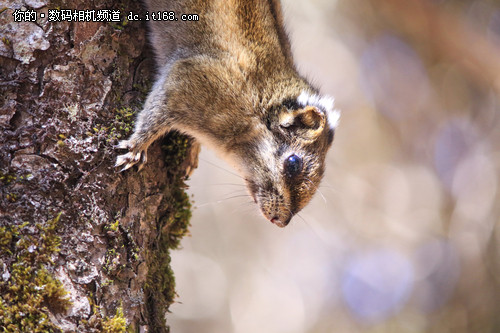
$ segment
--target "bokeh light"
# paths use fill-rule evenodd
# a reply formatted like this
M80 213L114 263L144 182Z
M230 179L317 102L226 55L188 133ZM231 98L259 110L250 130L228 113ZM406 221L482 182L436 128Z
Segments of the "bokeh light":
M395 251L385 250L378 250L369 252L365 254L352 257L347 264L343 275L342 288L344 298L354 316L358 318L362 321L371 322L376 322L385 320L402 308L413 288L413 281L414 277L412 265L409 261L399 253Z
M285 333L341 333L500 332L500 121L500 2L485 0L284 0L285 17L299 71L335 99L342 116L333 147L327 157L327 170L318 194L287 228L280 229L263 219L246 191L243 180L233 174L233 169L206 149L202 150L199 167L190 181L196 207L192 221L191 236L182 241L183 250L173 253L173 268L176 273L179 298L167 316L172 332Z

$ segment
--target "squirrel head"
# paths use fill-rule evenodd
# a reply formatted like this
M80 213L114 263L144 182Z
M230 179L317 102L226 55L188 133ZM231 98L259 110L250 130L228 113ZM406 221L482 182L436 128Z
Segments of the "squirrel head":
M294 215L298 212L310 201L317 189L324 172L324 164L327 151L332 143L335 129L339 121L340 113L333 108L333 99L328 97L321 97L312 93L303 92L298 96L289 98L272 107L267 113L266 128L261 131L265 133L254 140L247 148L242 150L246 156L242 156L243 171L249 191L264 216L273 223L281 227L286 226Z

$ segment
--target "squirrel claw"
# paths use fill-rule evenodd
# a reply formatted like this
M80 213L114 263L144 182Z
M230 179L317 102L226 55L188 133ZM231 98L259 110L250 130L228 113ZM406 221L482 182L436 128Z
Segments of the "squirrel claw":
M137 152L132 151L122 155L118 156L115 164L115 168L124 165L126 165L119 171L122 172L126 170L139 163L139 169L140 171L143 167L144 163L147 161L147 157L146 153L144 150Z

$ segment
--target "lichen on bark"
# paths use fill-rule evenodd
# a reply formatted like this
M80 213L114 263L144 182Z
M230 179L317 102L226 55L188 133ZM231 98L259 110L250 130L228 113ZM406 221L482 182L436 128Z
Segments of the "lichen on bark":
M52 258L59 250L61 238L55 233L61 214L54 218L44 223L33 223L27 222L20 225L9 225L0 227L0 246L1 260L0 299L0 327L5 332L55 332L59 329L49 319L49 315L61 313L67 310L71 304L61 282L52 276L50 271L54 265Z
M45 19L20 25L11 19L14 9L29 8L45 14L49 8L88 8L88 2L43 1L16 3L8 1L8 7L0 13L0 173L0 273L2 309L26 303L20 297L16 300L4 293L8 288L19 284L15 265L26 255L33 260L32 278L46 286L39 291L47 293L34 297L41 305L40 320L54 331L99 332L109 330L125 320L128 330L149 329L156 332L168 331L163 315L175 296L173 279L169 265L169 250L179 245L179 240L187 231L190 214L189 199L184 190L184 179L196 165L198 145L178 133L172 133L149 148L149 160L142 171L130 170L119 174L113 166L117 153L114 146L131 132L135 115L140 109L154 74L151 50L147 46L144 26L139 22L113 25L107 22L49 22ZM105 1L90 9L119 9L125 11L141 11L140 3L130 2ZM42 43L25 47L25 37L34 31ZM52 238L45 236L44 229L57 219ZM0 312L0 330L11 323L6 314ZM60 239L57 248L52 239Z

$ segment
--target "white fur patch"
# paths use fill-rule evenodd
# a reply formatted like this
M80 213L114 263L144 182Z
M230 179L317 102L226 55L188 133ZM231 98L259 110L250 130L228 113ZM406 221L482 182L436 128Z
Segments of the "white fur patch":
M316 94L310 94L304 91L297 97L297 101L302 107L309 106L313 106L317 107L321 110L325 110L326 112L328 123L331 129L334 130L338 125L340 118L340 111L335 109L334 108L334 98L329 96L320 96Z

